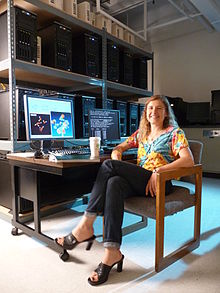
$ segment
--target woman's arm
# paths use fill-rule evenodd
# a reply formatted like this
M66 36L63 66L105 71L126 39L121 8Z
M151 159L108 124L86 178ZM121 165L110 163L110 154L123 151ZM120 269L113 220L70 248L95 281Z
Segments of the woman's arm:
M179 158L171 163L168 164L160 167L155 170L158 172L159 172L167 170L171 170L176 168L185 167L191 167L194 165L194 161L193 156L189 147L187 147L182 149L181 149L179 153Z
M176 168L185 167L191 167L194 165L194 161L193 156L189 148L190 147L188 147L180 150L179 154L179 158L171 163L165 165L158 168L156 168L156 172L166 171L171 170ZM152 173L151 177L150 178L146 187L146 196L149 192L152 197L154 197L156 194L156 173Z
M122 156L122 153L127 150L133 147L128 143L126 142L128 141L125 141L121 143L114 148L111 155L111 158L115 160L121 160Z

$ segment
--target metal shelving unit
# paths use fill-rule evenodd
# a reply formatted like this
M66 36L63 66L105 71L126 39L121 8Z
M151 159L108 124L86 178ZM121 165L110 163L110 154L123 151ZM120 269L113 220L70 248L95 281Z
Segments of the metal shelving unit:
M145 52L145 51L116 38L105 31L99 29L76 18L39 0L3 0L1 3L0 14L7 9L8 15L8 58L0 62L0 81L8 82L9 86L10 110L10 140L6 141L0 140L0 149L13 152L20 150L26 146L28 142L18 142L16 130L16 106L15 97L16 83L20 85L44 86L65 92L70 91L84 91L97 94L102 96L103 103L103 107L106 107L107 95L122 97L130 96L143 97L152 95L152 92L142 89L110 81L107 80L107 39L117 43L121 46L128 49L133 54L146 57L153 60L153 54ZM15 41L14 22L15 16L14 5L17 5L38 15L38 24L41 28L46 22L55 21L59 21L68 26L75 32L78 33L87 31L92 32L100 36L102 40L102 79L94 78L87 76L41 65L34 64L16 59L15 46Z

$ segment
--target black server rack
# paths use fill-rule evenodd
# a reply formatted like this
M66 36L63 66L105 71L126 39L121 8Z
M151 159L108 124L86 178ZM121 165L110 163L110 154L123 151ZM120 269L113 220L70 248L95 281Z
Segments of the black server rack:
M86 33L85 33L73 38L72 43L72 56L73 72L84 74L89 76L101 78L101 49L100 44L101 46L100 38Z
M70 28L59 23L55 21L47 27L40 29L38 33L41 38L42 50L42 65L44 65L64 70L68 71L72 71L72 33Z
M130 53L126 52L125 52L121 50L120 53L120 82L127 85L132 86L133 84L133 57Z
M114 103L114 107L115 109L120 111L120 132L122 137L127 136L127 102L123 101L115 100Z
M96 107L96 99L95 97L83 96L75 96L75 132L76 138L87 138L89 137L88 128L88 114L90 109L95 109Z
M128 129L127 134L130 135L135 132L138 128L138 103L128 102L128 112L127 110L128 118L128 124L127 122Z
M20 88L16 88L16 114L17 136L17 140L25 141L26 139L25 117L24 116L24 102L23 98L25 94L38 95L40 93L36 90ZM4 139L7 140L10 138L10 134L9 107L9 93L10 92L6 91L4 92L0 92L0 125L3 127L0 127L0 139Z
M147 58L145 57L141 57L139 58L135 58L134 60L133 81L135 87L144 88L142 89L147 89Z
M107 109L113 109L114 108L113 101L112 99L107 99L106 103L107 101ZM100 98L96 98L96 107L99 108L103 108L102 105L102 99Z
M16 59L24 60L28 62L37 63L37 17L36 15L18 7L15 7L15 23L16 45ZM8 40L7 17L7 12L4 12L0 17L0 57L0 61L8 58Z
M138 114L139 122L140 124L141 117L145 107L145 104L139 104L138 107Z
M119 66L120 58L120 53L119 46L114 43L109 41L107 44L107 79L111 81L118 82L120 78L120 70Z

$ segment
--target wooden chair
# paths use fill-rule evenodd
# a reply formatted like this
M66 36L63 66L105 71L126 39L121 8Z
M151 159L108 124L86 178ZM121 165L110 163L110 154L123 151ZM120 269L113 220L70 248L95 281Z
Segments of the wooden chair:
M203 145L202 142L190 140L189 143L190 148L194 157L195 165L191 168L186 167L169 171L162 172L157 175L157 185L156 198L146 197L132 197L125 200L125 211L142 216L142 218L149 218L156 219L155 265L155 270L158 272L162 270L196 248L200 245L200 230L201 208L202 169L201 158ZM164 254L164 217L171 215L184 210L193 206L195 210L194 217L194 237L178 249L165 257ZM178 177L181 177L181 181L189 182L194 184L195 188L193 191L185 187L179 186L174 186L173 192L167 196L165 196L165 182ZM132 227L132 231L134 231L134 227Z

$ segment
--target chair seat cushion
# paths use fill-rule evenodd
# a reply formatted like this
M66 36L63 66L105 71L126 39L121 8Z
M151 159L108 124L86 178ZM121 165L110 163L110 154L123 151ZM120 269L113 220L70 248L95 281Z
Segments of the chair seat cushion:
M179 186L173 186L173 192L166 196L165 199L165 216L172 215L187 208L191 207L195 205L195 196L193 192L193 191L185 187ZM135 196L129 198L125 200L124 206L126 211L136 214L154 219L156 219L156 199L155 197L153 198L149 196L147 197L141 197Z

